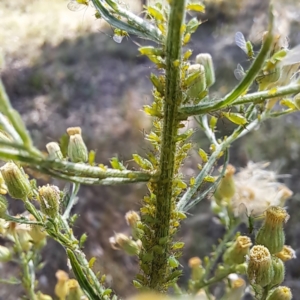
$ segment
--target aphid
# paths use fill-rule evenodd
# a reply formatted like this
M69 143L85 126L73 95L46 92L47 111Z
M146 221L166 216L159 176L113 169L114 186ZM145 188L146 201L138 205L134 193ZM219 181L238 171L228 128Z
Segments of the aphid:
M68 8L72 11L78 11L89 5L89 1L87 0L71 0L67 5Z
M235 35L235 39L236 45L244 51L250 59L253 59L254 57L254 53L252 43L250 41L246 41L244 36L241 32L237 32Z
M124 37L128 37L128 33L125 31L119 29L115 29L114 31L113 40L117 43L121 43Z
M62 202L62 207L67 207L67 206L69 202L71 197L70 192L71 184L69 183L67 183L63 189L63 191L61 191L62 197L61 204Z
M254 223L255 219L252 215L251 217L251 213L249 213L247 208L245 204L243 203L241 203L238 208L238 212L242 219L244 219L246 217L248 221L248 233L251 234L253 233L254 229Z
M223 116L232 122L232 123L243 126L248 124L248 120L242 114L231 112L221 112L222 117Z
M245 72L243 68L240 64L238 64L236 69L234 70L234 74L237 80L242 80L244 77L246 73Z

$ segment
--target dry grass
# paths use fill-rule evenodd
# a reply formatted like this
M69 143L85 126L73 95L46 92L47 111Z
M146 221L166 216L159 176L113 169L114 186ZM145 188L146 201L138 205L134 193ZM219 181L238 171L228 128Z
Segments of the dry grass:
M53 46L57 45L66 39L74 39L84 34L89 33L98 32L105 29L107 26L103 20L97 20L94 15L95 11L92 7L83 7L77 11L71 11L67 6L69 1L65 0L55 0L51 1L43 0L22 0L18 1L4 0L0 0L0 47L5 54L8 66L13 60L18 66L30 63L32 58L39 54L40 48L47 42ZM141 5L139 0L127 0L126 2L129 8L136 12L141 11Z

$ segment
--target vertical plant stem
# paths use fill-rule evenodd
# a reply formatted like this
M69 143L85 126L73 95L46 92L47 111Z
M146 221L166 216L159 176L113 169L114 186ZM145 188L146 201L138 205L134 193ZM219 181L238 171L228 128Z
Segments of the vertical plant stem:
M36 297L34 289L35 289L35 276L32 258L28 258L33 256L30 252L24 252L21 245L19 241L18 235L17 235L15 231L13 235L14 238L16 250L20 259L20 265L22 272L22 284L30 300L36 300Z
M172 205L172 188L174 173L175 156L176 146L176 139L178 122L176 119L179 106L181 102L182 94L180 88L180 72L181 52L182 34L180 29L184 19L185 11L185 0L173 0L171 3L171 9L169 17L168 31L166 49L166 80L164 106L163 130L162 137L160 163L160 169L161 173L155 189L156 199L156 218L157 222L154 227L154 245L160 245L161 238L169 241L163 245L164 248L162 253L155 253L152 261L150 279L150 288L160 291L165 290L165 278L168 272L168 268L167 261L170 244L170 224Z

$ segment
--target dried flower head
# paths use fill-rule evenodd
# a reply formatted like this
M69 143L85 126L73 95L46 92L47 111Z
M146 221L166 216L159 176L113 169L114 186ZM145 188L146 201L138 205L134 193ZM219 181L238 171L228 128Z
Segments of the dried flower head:
M55 275L57 279L57 283L55 287L55 295L58 296L59 299L65 299L69 292L69 286L68 284L69 276L66 272L62 270L58 270Z
M240 277L236 274L231 274L227 277L230 279L231 283L230 288L226 293L224 297L224 299L229 300L242 299L244 294L245 294L246 284L245 280Z
M236 190L231 202L231 206L235 216L244 217L242 216L250 215L255 217L261 215L271 206L283 206L288 198L292 195L292 191L282 184L277 181L277 175L274 171L270 171L265 169L268 165L267 163L257 163L249 162L247 166L234 176L235 186Z
M67 297L67 300L81 300L83 293L81 289L77 280L73 279L69 279L67 282L69 290L69 293Z
M246 236L238 236L236 240L225 252L223 256L223 258L224 262L228 265L237 264L241 264L245 262L245 257L248 255L250 247L252 246L252 243L250 238Z
M115 236L110 238L109 241L110 243L112 248L116 250L120 250L120 249L124 250L127 254L132 255L137 255L140 251L142 246L140 240L135 241L130 237L127 236L127 235L120 233L116 233Z
M132 211L127 212L125 216L126 221L129 226L132 227L136 227L137 223L138 222L140 221L140 217L138 213L134 211L130 210Z
M60 191L58 187L53 185L47 185L40 187L38 191L38 199L40 202L41 207L41 211L46 215L53 218L57 217L58 211L59 213L60 195Z
M189 259L188 264L191 269L198 267L202 265L202 262L200 258L198 257L193 257Z
M266 247L259 245L255 245L250 251L248 267L248 272L247 270L249 280L253 284L259 285L262 287L264 287L271 283L272 280L274 276L274 272L272 263L272 259L271 255L269 251Z
M281 251L275 254L275 256L279 258L284 262L285 262L292 259L296 258L296 254L295 250L293 250L290 246L284 245L284 246Z
M280 207L275 206L271 206L266 210L265 215L265 219L263 224L259 230L256 236L256 244L264 245L268 248L271 254L275 254L281 251L284 245L285 241L285 234L283 228L283 224L288 220L289 216L285 209Z
M190 257L188 264L191 269L192 272L191 277L192 280L195 281L201 280L201 279L205 273L205 270L203 266L202 267L202 262L200 258L198 257L192 257L191 259Z

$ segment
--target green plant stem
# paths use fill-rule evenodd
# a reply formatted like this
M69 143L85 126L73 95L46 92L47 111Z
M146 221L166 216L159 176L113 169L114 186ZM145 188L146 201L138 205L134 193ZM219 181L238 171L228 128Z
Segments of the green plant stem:
M209 260L209 261L205 269L206 269L206 272L204 278L201 280L206 281L210 275L216 264L223 252L227 242L231 239L239 223L239 221L238 220L234 220L230 225L225 234L222 240L219 244L214 252L213 258Z
M9 120L15 130L24 144L24 146L36 155L41 157L41 155L40 151L33 146L31 138L18 112L12 108L8 95L5 90L5 88L1 79L0 80L0 110ZM14 138L17 138L14 133Z
M217 180L209 187L203 191L201 191L200 195L197 197L192 199L192 201L191 201L183 207L182 206L182 201L180 204L178 201L177 210L186 212L188 211L194 206L204 199L208 194L212 192L216 189L218 185L225 173L227 166L229 162L229 150L227 149L225 149L224 159L224 163L221 171L219 175Z
M44 222L44 227L46 231L50 236L61 244L65 248L69 249L73 252L81 266L82 275L86 277L87 276L88 280L91 284L92 288L96 290L99 298L91 300L106 299L102 295L105 289L100 283L95 274L89 266L89 264L85 257L85 255L82 251L79 246L79 241L74 237L73 233L66 220L62 216L58 215L56 219L51 222L54 226L48 226ZM35 217L37 221L45 221L43 217L31 202L27 200L24 201L27 210ZM75 186L75 193L77 189ZM29 299L35 299L34 297Z
M187 206L190 210L198 201L192 201L189 203L191 199L196 193L203 182L205 177L209 175L216 161L218 160L221 153L227 150L230 145L236 140L246 134L254 128L261 122L266 119L269 115L268 113L264 112L259 120L257 119L250 123L247 127L241 126L237 127L230 136L225 139L219 144L216 147L215 151L211 155L209 159L199 174L196 176L194 185L189 187L177 204L177 209L181 211L187 211ZM246 118L250 118L251 114L252 114L255 107L254 104L250 105L246 113Z
M300 83L293 83L295 84L286 85L288 86L279 87L276 89L264 91L257 92L248 94L249 95L242 96L236 99L232 104L232 105L236 105L252 103L256 103L256 104L264 102L266 100L278 97L281 97L289 95L294 94L300 93Z
M269 288L267 287L263 289L263 292L260 300L266 300L269 292Z
M75 204L76 196L79 190L80 186L80 184L74 183L72 186L72 190L69 201L63 215L63 219L66 220L68 220L70 213L72 209Z
M22 140L17 132L14 127L10 124L8 120L4 115L5 114L0 113L0 123L3 127L6 132L13 138L13 140L19 143L22 143Z
M105 287L101 285L98 279L95 274L90 267L85 255L82 251L79 246L79 242L75 237L72 232L67 222L63 217L59 216L59 223L60 225L66 233L66 237L68 238L68 244L63 243L65 242L60 241L61 244L65 247L73 251L77 259L80 264L83 271L85 273L84 276L87 276L91 285L97 292L100 298L104 298L100 296L102 296L105 289Z
M257 104L273 98L287 96L293 94L300 93L300 83L295 83L297 84L293 84L286 86L280 87L276 89L251 93L244 96L239 97L234 101L229 106L237 105L253 103ZM202 105L180 108L180 112L184 117L201 114L208 112L213 112L219 110L219 108L211 108L209 111L202 103ZM215 102L218 103L223 100L219 100Z
M89 178L96 184L101 184L103 179L111 179L110 184L113 184L115 178L116 184L123 183L121 179L124 179L124 183L133 182L137 182L156 181L158 177L158 174L150 172L123 170L122 171L108 168L104 170L97 166L91 166L84 164L68 162L69 161L52 160L48 160L41 157L36 157L31 154L21 150L5 148L5 146L10 145L10 143L4 141L0 141L0 158L4 160L13 160L25 163L31 167L39 170L45 173L52 172L54 176L65 175L64 179L72 178L72 176L87 178ZM23 148L18 143L17 147Z
M96 9L100 14L103 19L113 26L126 32L132 34L136 35L142 38L148 39L158 43L163 43L164 38L160 30L156 27L130 12L120 7L116 2L112 1L96 0L92 0L93 3ZM118 15L123 17L128 20L124 23L123 19L117 17ZM110 7L109 9L108 4Z
M160 157L160 175L154 192L156 196L156 213L155 218L160 221L154 225L154 245L159 245L160 238L167 238L168 242L164 245L164 249L163 253L155 253L151 265L151 270L149 287L155 290L162 291L166 288L164 280L167 275L168 264L167 259L170 245L169 234L172 204L172 189L174 172L176 145L176 141L178 122L176 119L179 107L182 97L182 93L180 89L180 70L181 52L182 34L180 29L184 19L185 13L185 0L177 0L171 2L171 8L169 17L168 30L166 49L166 82L165 89L164 110L163 127Z
M177 117L180 119L186 119L188 116L209 113L219 110L233 104L235 100L243 94L251 85L261 70L270 51L274 36L273 35L273 26L274 16L271 8L270 10L269 17L269 24L268 33L266 37L265 41L259 53L251 66L242 81L238 84L236 88L222 99L218 101L212 101L214 102L200 104L196 106L184 107L180 109L181 114Z
M19 262L21 267L22 273L22 284L30 300L37 300L36 295L34 290L35 288L35 276L32 258L32 254L28 252L24 252L19 241L18 234L14 231L13 235L16 249L18 257L20 258Z
M227 272L225 272L222 274L209 279L209 280L201 282L198 286L197 284L197 291L199 291L199 290L209 286L213 284L221 282L223 279L227 278L228 275L236 272L235 267L231 267L229 268L228 268Z

